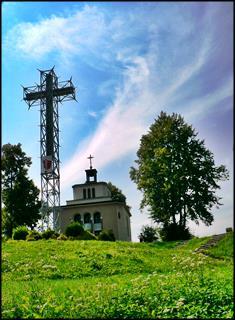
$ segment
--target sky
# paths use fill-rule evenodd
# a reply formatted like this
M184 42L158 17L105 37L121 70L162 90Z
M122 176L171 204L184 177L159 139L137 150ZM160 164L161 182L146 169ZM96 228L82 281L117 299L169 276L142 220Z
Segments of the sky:
M98 171L98 180L114 183L127 196L127 204L131 206L131 219L132 241L137 241L142 226L146 224L156 226L149 217L147 209L140 212L139 206L143 195L129 176L130 167L135 165L141 136L147 133L150 126L162 111L181 114L187 123L193 126L200 139L205 141L205 145L214 155L216 165L225 164L230 174L229 181L221 182L217 195L222 197L222 205L219 209L213 208L214 222L210 227L189 222L190 231L199 237L226 232L224 228L233 226L233 2L50 2L2 2L2 143L22 144L22 148L32 159L29 175L40 189L40 180L39 107L28 108L23 99L23 90L21 86L32 86L40 82L38 69L47 70L54 66L60 81L67 80L72 76L76 91L77 102L71 101L59 105L61 180L61 205L72 199L72 185L85 182L85 169L89 168L88 155L94 155L93 165Z

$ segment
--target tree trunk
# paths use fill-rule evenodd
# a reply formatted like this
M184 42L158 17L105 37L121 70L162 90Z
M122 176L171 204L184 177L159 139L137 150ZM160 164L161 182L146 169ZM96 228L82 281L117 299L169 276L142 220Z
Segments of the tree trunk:
M179 224L181 227L182 223L182 211L180 211L180 217Z
M184 205L184 209L183 220L182 218L183 222L182 220L183 224L183 226L185 230L186 224L186 212L185 203Z

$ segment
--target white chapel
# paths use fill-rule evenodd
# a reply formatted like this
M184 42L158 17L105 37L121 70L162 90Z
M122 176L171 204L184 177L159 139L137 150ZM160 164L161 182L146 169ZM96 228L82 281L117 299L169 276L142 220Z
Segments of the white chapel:
M59 221L58 221L61 232L65 232L66 226L73 221L77 221L81 223L85 229L97 235L104 229L110 229L113 231L116 240L125 241L131 241L131 236L130 219L131 215L129 207L123 202L113 200L107 183L102 181L97 181L97 169L92 168L91 157L90 155L90 168L86 170L86 181L83 183L73 185L73 200L66 200L66 205L61 206L60 217Z

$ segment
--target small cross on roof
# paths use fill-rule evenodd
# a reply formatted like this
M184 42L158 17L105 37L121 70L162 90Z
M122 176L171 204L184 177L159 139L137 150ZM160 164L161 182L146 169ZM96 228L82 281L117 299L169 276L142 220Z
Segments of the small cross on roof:
M92 169L92 163L91 159L95 158L94 157L90 155L87 159L91 160L90 161L90 169Z

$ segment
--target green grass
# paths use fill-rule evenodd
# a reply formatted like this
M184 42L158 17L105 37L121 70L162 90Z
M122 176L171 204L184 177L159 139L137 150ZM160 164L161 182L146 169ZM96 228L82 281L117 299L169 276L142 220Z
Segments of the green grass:
M41 240L33 242L19 241L9 241L2 243L2 318L191 318L233 318L233 264L232 259L228 260L226 254L218 260L192 251L210 238L191 239L185 243L180 242L158 243L151 244L141 243L90 241L73 241ZM229 246L228 241L223 246Z
M214 247L210 248L207 252L209 255L215 258L226 259L232 259L233 257L233 253L234 233L232 232L230 232L226 234L224 238L220 240L218 244Z

